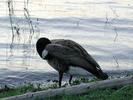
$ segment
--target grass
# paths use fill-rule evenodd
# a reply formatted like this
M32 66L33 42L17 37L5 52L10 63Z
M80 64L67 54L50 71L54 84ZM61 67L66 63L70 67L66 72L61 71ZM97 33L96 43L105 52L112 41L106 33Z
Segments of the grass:
M102 90L97 89L92 91L89 93L85 95L70 95L72 94L67 95L63 94L64 95L59 95L55 97L46 98L40 99L35 99L38 100L131 100L133 97L133 84L131 85L119 88L106 89Z
M92 91L87 94L81 95L64 94L56 96L56 97L45 98L41 99L37 98L36 100L131 100L133 97L133 84L128 86L122 87L118 87L106 89L102 90L98 89ZM40 88L40 83L36 88L32 85L34 84L27 84L29 85L25 85L21 87L19 87L15 89L10 89L7 87L4 88L6 89L0 90L0 98L4 98L6 97L18 95L23 94L29 92L33 92L45 90L50 89L54 89L59 88L57 84L55 84L48 88ZM85 78L79 78L81 79L77 79L73 81L72 85L76 85L82 83L87 83L96 81L100 81L99 80L95 78L91 80L89 80ZM57 83L54 79L53 82ZM63 85L65 86L61 86L64 87L68 84Z
M56 89L60 87L56 84L55 84L50 87L46 88L40 88L40 84L38 84L36 88L35 88L33 84L26 84L28 85L24 85L24 86L13 89L11 89L6 86L5 87L5 88L0 90L0 99L3 98L13 96L24 94L30 92L43 91L43 90L52 89Z
M27 84L29 85L25 85L21 87L19 87L15 89L9 89L8 87L4 87L6 88L0 91L0 98L2 98L12 96L23 94L29 91L34 92L39 91L43 90L42 89L38 87L37 89L32 86L34 85L30 84Z

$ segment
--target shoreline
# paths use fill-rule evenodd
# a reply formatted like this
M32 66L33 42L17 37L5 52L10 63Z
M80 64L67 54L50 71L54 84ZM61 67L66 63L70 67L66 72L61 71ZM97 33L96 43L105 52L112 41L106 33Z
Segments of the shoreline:
M31 71L27 71L29 72L24 74L29 74L25 77L23 77L23 79L19 76L21 79L18 79L18 81L14 81L15 79L16 78L11 77L7 79L11 81L6 81L6 80L5 78L5 82L2 83L2 80L0 80L1 81L0 85L0 89L5 88L3 87L8 86L10 88L15 88L30 84L36 85L35 86L39 84L43 87L48 87L50 86L59 83L57 82L58 80L58 73L55 71L49 72L45 72ZM105 72L105 70L103 71L109 75L109 79L112 78L116 78L125 77L131 75L133 75L133 69L129 70L106 70ZM83 77L84 77L90 80L94 78L94 76L90 74L87 75L89 76L74 76L73 80L71 81L77 80L75 79L79 79ZM68 80L69 76L70 75L64 74L63 79L63 84L68 84ZM20 74L24 72L18 72L16 73L20 73ZM31 78L29 77L32 76Z
M92 98L92 95L93 95L93 98L97 98L97 92L100 93L102 92L102 95L100 95L100 99L101 97L105 99L105 97L107 98L111 96L113 98L110 100L114 100L114 97L117 98L116 100L119 98L118 95L121 95L122 98L119 100L125 100L125 97L127 100L131 100L133 96L132 91L133 93L133 77L132 75L127 77L114 79L112 77L111 79L102 81L95 78L94 78L91 80L86 80L85 78L81 78L83 79L79 81L83 83L80 83L76 82L76 84L73 84L74 82L69 86L68 84L64 86L59 87L58 85L53 86L51 87L45 88L41 88L39 84L36 88L32 85L34 84L25 85L25 86L12 89L7 87L5 87L5 89L0 90L1 94L0 99L5 100L20 100L24 99L25 100L29 99L40 100L55 100L55 98L60 97L58 98L63 97L63 99L65 95L65 98L69 97L69 95L73 96L75 99L77 96L81 96L79 98L83 97L84 99L85 94ZM130 99L128 99L124 96L126 95L130 96ZM95 94L95 95L91 94L94 92ZM68 100L72 100L74 99L70 99ZM49 99L52 98L54 99ZM76 89L76 93L75 91ZM6 92L6 96L5 94ZM114 94L115 92L115 96ZM60 100L62 100L61 98ZM92 92L89 92L90 91Z

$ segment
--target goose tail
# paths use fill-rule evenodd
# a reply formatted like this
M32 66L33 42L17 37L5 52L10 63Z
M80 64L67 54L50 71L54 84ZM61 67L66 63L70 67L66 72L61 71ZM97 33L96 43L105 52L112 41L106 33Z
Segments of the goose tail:
M100 67L96 67L96 69L90 72L97 77L99 79L105 80L108 79L108 75L101 70Z

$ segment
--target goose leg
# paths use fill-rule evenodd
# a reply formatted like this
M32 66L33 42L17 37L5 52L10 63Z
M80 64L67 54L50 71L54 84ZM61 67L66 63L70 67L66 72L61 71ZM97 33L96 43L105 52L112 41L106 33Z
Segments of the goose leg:
M70 85L71 83L71 81L73 76L71 75L70 74L69 83Z
M59 86L61 86L61 85L63 74L62 72L59 72Z

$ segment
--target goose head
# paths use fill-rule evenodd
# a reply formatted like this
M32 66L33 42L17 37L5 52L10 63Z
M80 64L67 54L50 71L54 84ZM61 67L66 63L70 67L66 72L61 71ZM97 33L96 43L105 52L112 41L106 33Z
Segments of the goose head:
M52 42L47 38L43 37L44 38L41 38L37 41L36 46L37 51L41 58L43 58L42 53L45 52L47 53L47 51L44 51L46 46Z

